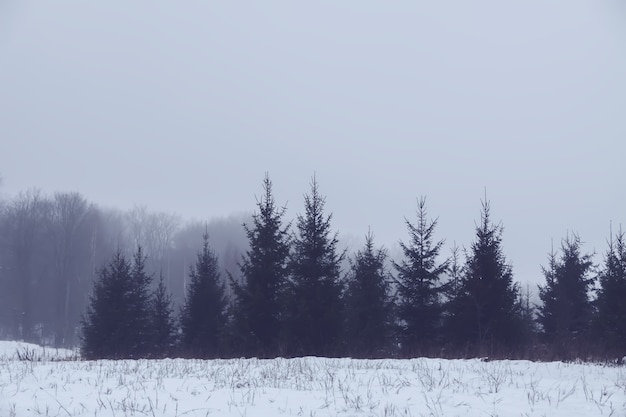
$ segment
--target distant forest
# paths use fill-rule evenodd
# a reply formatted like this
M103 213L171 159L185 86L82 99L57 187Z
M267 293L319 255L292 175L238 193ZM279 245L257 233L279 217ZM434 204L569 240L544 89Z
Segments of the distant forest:
M602 261L596 265L576 234L567 235L548 253L543 268L544 282L537 287L538 303L516 282L512 265L506 260L501 223L492 220L489 201L484 200L470 247L448 251L436 231L437 221L427 211L426 198L418 199L414 216L405 218L407 235L400 238L401 254L393 259L368 230L364 245L352 254L341 248L317 180L313 178L304 203L305 210L294 219L287 219L285 209L275 203L271 180L267 175L253 214L205 223L183 223L177 215L153 212L142 206L126 212L97 207L78 193L45 194L32 189L0 203L0 338L21 340L59 347L80 347L84 358L229 357L349 356L367 358L429 356L580 360L622 358L626 353L626 245L623 231L611 232Z

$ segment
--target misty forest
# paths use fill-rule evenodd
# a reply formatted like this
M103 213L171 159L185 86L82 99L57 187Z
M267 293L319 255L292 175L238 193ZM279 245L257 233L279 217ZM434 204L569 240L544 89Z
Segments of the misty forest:
M622 358L626 353L626 238L621 230L610 232L604 254L587 253L578 234L569 233L547 248L542 281L538 286L525 286L516 281L514 266L507 261L503 225L496 219L486 196L476 210L475 235L462 237L469 243L466 247L449 246L444 236L437 236L437 215L428 212L426 198L418 198L414 213L405 217L406 235L398 237L400 251L392 255L376 242L375 231L366 231L362 247L346 249L332 223L332 213L315 178L304 196L304 211L292 218L275 199L270 178L266 175L251 214L206 222L184 221L175 214L153 211L142 205L128 211L99 207L75 192L44 193L33 189L0 201L0 339L14 339L57 347L79 347L84 358L240 357L345 356L366 358L433 356L447 358L487 357L557 360ZM536 242L545 242L548 237L539 235Z

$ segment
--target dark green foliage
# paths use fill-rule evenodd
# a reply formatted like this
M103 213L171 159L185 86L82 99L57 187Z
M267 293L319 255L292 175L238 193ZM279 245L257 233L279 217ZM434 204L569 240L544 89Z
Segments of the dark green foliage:
M447 301L455 299L460 290L462 277L464 273L464 266L460 258L460 249L455 243L451 250L451 255L448 264L448 280L444 287L444 291Z
M176 331L172 305L171 296L166 287L162 275L157 287L152 296L151 305L152 344L150 354L152 357L163 358L173 353L176 341Z
M239 266L242 274L242 282L238 283L231 279L235 297L235 303L233 315L233 331L238 351L244 354L265 357L278 355L278 341L280 326L281 294L288 276L287 266L290 247L289 226L283 226L284 208L277 208L272 193L272 184L267 174L264 180L264 196L257 202L258 212L253 215L253 227L244 225L250 245Z
M521 320L518 299L519 288L513 282L512 267L507 263L501 247L502 235L502 226L491 224L489 203L485 201L482 208L481 223L476 229L476 239L467 255L466 263L458 292L450 302L450 315L448 323L448 334L457 344L456 348L468 349L466 353L483 355L508 354L519 341Z
M132 338L134 347L133 346L132 357L146 357L150 355L151 347L150 341L153 335L153 330L151 320L151 292L152 276L148 275L145 270L146 257L140 245L133 256L133 260L131 272L131 290L128 296L128 300L129 316L124 324L128 329L129 334L133 334Z
M143 357L146 353L146 344L149 325L144 322L147 316L143 316L143 311L147 311L147 306L139 304L141 299L145 300L140 290L144 283L137 284L148 277L142 275L142 256L139 249L134 259L140 263L132 265L120 251L116 253L108 266L102 269L96 282L82 325L83 336L81 350L82 356L87 359L109 358L114 359Z
M293 252L290 264L291 278L286 299L283 340L288 354L297 355L335 356L339 354L339 350L342 322L342 285L340 281L340 263L345 254L337 252L337 236L331 234L330 222L332 215L325 216L324 211L325 200L319 193L317 183L314 178L311 185L311 195L305 195L305 216L299 215L297 219L297 234L293 242Z
M120 325L128 318L128 308L124 300L130 289L130 280L131 266L122 253L118 252L107 266L100 271L99 278L94 284L94 288L82 325L82 337L81 354L84 359L119 358L127 356L126 349L126 329Z
M348 276L345 299L346 307L346 324L345 337L348 355L354 357L388 357L390 354L392 330L392 305L389 294L390 286L390 277L385 268L387 254L384 249L374 250L373 235L368 232L364 248L356 253L351 263L351 270Z
M590 254L581 254L581 241L577 235L572 235L562 241L560 259L552 250L549 256L549 263L547 268L542 268L547 284L539 287L542 304L539 309L538 320L542 327L546 341L553 346L557 355L562 358L566 358L573 354L579 355L579 349L587 342L592 316L592 304L589 297L589 292L594 280L589 276L593 267Z
M428 353L439 341L439 332L442 322L443 304L443 286L441 282L441 277L447 270L449 261L437 262L443 241L433 242L433 236L437 221L429 221L427 217L425 197L418 200L417 221L416 225L405 219L410 239L408 244L400 242L405 259L400 263L393 263L398 273L397 279L398 299L398 317L401 327L400 332L402 348L405 354Z
M597 304L598 313L597 320L599 335L605 344L606 353L620 358L626 356L626 242L624 238L624 233L620 230L613 242L612 237L605 258L604 265L599 274L600 289L598 293Z
M195 357L209 358L218 356L225 322L225 309L226 305L223 286L220 282L217 257L209 246L208 236L206 232L203 237L203 247L197 258L196 264L190 268L190 282L188 286L184 305L181 312L181 328L182 332L181 345L184 355L189 355Z
M548 267L541 266L542 272L546 281L544 286L538 285L540 299L542 304L538 306L538 315L537 320L541 327L543 335L551 335L546 339L553 339L552 336L556 334L557 324L557 318L558 306L557 301L558 277L559 261L553 246L548 256Z

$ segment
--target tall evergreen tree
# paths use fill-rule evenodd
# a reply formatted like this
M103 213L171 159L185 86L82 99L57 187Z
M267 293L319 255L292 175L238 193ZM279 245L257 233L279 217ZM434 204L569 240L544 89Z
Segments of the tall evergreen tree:
M597 320L599 335L605 344L606 353L621 358L626 356L626 301L626 256L626 241L624 237L624 232L620 229L614 239L611 235L609 247L604 259L604 264L598 275L600 283L597 302L598 311Z
M441 277L447 271L449 260L438 263L439 254L444 241L433 242L437 220L428 220L426 208L426 199L423 197L418 200L417 217L417 225L405 219L410 238L409 243L399 242L405 258L401 263L393 263L398 273L397 278L398 300L398 316L401 327L401 343L404 352L409 354L418 353L426 353L435 346L439 344L439 331L441 327L443 310L442 305L444 287L441 282Z
M345 336L348 354L353 357L387 357L390 352L392 331L393 307L390 297L390 282L391 278L385 267L387 252L383 249L374 249L373 235L370 231L366 237L366 242L363 248L356 253L351 263L351 269L348 275L345 299L346 309L346 323Z
M600 339L604 341L606 353L620 358L626 356L626 243L624 232L620 229L614 239L612 235L609 242L609 248L605 256L604 264L598 275L600 286L597 299L597 323Z
M541 327L542 335L555 335L557 332L558 310L557 295L558 281L559 259L552 245L548 258L548 265L541 267L542 273L546 282L544 286L538 285L539 295L541 303L538 307L537 321ZM551 344L554 340L549 340Z
M81 356L86 359L98 359L103 358L116 359L132 357L132 342L134 338L131 327L127 325L131 311L128 299L132 289L131 264L119 250L113 257L109 264L100 271L98 280L94 283L94 287L87 310L82 322L82 333Z
M132 342L132 357L146 357L150 355L151 347L151 339L153 335L151 319L151 294L152 276L148 274L145 270L146 257L141 246L138 246L133 258L131 273L131 289L127 298L129 306L129 315L124 325L128 328L128 332L130 336L129 342Z
M145 273L144 266L145 258L139 246L131 264L119 250L108 265L100 273L98 281L94 283L94 288L87 311L82 323L83 337L81 349L83 356L90 359L101 358L138 358L150 356L150 340L152 333L150 319L150 298L149 287L151 283L151 277Z
M284 341L290 354L328 356L337 355L339 351L342 322L342 294L343 288L340 279L340 264L344 256L344 252L339 253L337 249L337 234L331 234L331 215L325 216L324 211L325 198L320 195L317 182L313 177L310 194L305 196L305 214L297 216L297 233L293 242L293 252L290 263L291 279L289 284L284 325Z
M244 354L260 356L277 356L281 308L281 295L288 276L288 260L290 248L289 225L283 225L283 218L286 208L277 208L272 192L272 184L267 173L263 182L264 196L257 202L258 212L254 214L252 227L244 225L250 246L239 265L243 281L239 283L231 279L235 297L234 318L234 331Z
M153 333L152 338L151 355L158 358L165 357L173 352L176 341L175 324L172 305L171 296L166 287L164 281L163 276L161 276L157 287L152 296L151 305L151 325Z
M561 256L559 260L553 250L549 256L549 266L543 269L546 281L545 285L539 287L539 296L543 303L539 309L538 319L543 329L543 333L548 343L552 343L556 354L563 358L568 358L572 355L578 355L588 342L587 338L589 334L593 311L589 293L594 280L590 276L593 266L590 254L581 254L581 240L576 234L565 238L561 245Z
M461 287L461 281L463 274L463 270L464 266L460 257L460 249L455 242L451 250L451 254L448 265L448 279L445 288L446 301L454 299L458 293Z
M490 217L490 204L485 200L482 205L481 221L476 230L476 239L467 255L464 271L459 290L454 299L450 301L451 316L449 323L450 336L455 337L458 347L468 348L472 354L509 354L518 341L521 320L518 301L519 290L517 285L513 283L513 272L502 251L502 226L492 224Z
M220 282L220 276L218 268L218 259L209 245L208 233L204 233L203 240L203 247L197 258L196 264L190 268L190 282L188 287L184 305L181 312L182 348L185 355L204 358L216 357L219 353L221 340L225 323L225 310L226 304L223 286Z

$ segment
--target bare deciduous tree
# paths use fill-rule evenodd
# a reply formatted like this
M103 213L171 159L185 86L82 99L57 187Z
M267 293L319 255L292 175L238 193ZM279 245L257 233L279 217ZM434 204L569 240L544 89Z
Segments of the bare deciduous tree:
M173 244L174 235L178 231L180 223L180 219L178 215L165 212L150 212L146 206L135 206L133 209L126 213L125 218L127 225L127 240L134 247L141 246L148 259L148 270L154 273L162 270L167 278L170 272L170 266L168 260L168 256Z
M54 327L55 347L65 346L69 342L70 318L70 304L72 300L77 301L77 285L81 279L80 263L84 263L90 257L89 244L95 226L93 222L89 225L91 207L83 196L78 193L56 193L52 200L49 227L54 253L55 279L55 323ZM91 232L87 229L91 226Z
M15 300L14 307L14 335L28 341L33 340L33 289L37 282L38 277L34 274L34 259L36 252L36 247L44 229L44 221L50 206L49 202L43 197L40 191L34 189L20 194L7 205L5 214L4 233L6 237L10 260L10 267L18 295Z

